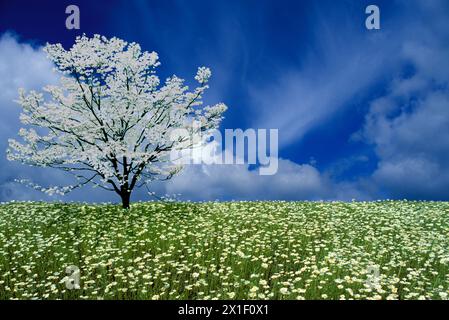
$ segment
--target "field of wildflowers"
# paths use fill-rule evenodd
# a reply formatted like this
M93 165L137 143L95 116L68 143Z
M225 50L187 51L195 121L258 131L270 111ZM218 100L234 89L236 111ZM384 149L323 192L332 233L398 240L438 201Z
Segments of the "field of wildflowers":
M383 201L379 202L239 202L217 203L164 203L160 202L134 203L128 211L114 205L100 205L49 203L9 203L0 205L0 299L447 299L449 292L449 202L431 202ZM79 288L69 288L66 271L70 265L80 269Z

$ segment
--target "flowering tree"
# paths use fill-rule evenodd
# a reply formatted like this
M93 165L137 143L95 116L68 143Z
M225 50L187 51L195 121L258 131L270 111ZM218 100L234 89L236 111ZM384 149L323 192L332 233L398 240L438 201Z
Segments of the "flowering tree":
M43 93L31 91L27 94L20 88L18 102L23 109L20 119L28 128L19 130L22 142L10 139L7 154L9 160L16 160L32 166L56 168L72 174L79 180L74 185L45 188L30 182L31 186L48 193L64 194L84 185L91 184L117 193L121 197L123 208L129 208L131 194L135 187L141 187L156 179L169 179L182 168L170 161L170 152L188 147L192 140L188 136L178 135L173 139L173 129L192 134L200 134L217 128L227 107L222 103L212 106L202 106L202 97L211 74L208 68L200 67L195 78L200 85L191 92L183 80L175 76L169 77L162 86L154 70L159 64L157 52L143 52L138 44L126 42L117 38L108 39L97 34L93 38L77 37L71 50L65 50L61 44L47 45L44 49L62 76L59 86L46 86Z

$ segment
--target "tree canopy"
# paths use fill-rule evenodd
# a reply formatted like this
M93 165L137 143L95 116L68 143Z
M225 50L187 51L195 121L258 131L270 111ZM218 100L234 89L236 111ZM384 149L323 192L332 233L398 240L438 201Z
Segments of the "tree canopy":
M32 186L48 193L64 194L84 185L90 184L115 192L121 197L123 206L128 209L132 190L137 187L141 187L156 179L169 179L182 168L170 160L170 152L190 147L193 139L179 134L174 140L171 133L177 129L185 129L192 135L218 128L227 107L222 103L211 106L204 106L202 100L211 72L208 68L200 67L195 77L200 86L190 91L183 79L174 76L167 78L163 84L156 74L156 69L160 64L157 52L144 52L138 43L128 43L124 40L96 35L91 38L84 35L77 38L71 50L65 50L61 44L48 44L43 48L55 65L55 70L61 74L60 85L47 85L42 92L19 90L18 102L23 109L19 120L27 127L19 130L21 141L10 139L7 154L8 159L39 167L49 167L65 171L74 175L78 181L74 185L42 187L30 182Z

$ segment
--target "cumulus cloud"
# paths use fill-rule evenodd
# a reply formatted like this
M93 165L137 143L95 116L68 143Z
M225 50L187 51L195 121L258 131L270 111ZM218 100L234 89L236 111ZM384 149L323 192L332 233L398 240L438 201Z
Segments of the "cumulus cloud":
M181 174L167 183L166 190L168 194L181 194L181 199L202 200L319 200L325 199L330 200L349 200L353 198L366 199L366 195L358 191L355 185L348 183L335 183L326 175L321 173L313 166L309 164L298 164L286 159L279 159L279 167L276 175L268 176L259 175L258 169L252 169L246 165L188 165Z
M437 1L430 1L414 8L422 15L422 19L411 28L409 33L413 36L403 42L402 47L398 54L409 66L410 72L404 76L398 76L392 82L386 95L380 97L371 102L363 130L363 138L374 145L379 158L378 169L372 174L373 183L386 190L389 195L396 198L445 199L449 198L449 174L447 170L449 158L449 65L446 60L449 55L449 6L447 2Z
M27 43L23 43L14 35L10 33L4 33L0 38L0 126L0 201L21 200L57 200L61 197L50 197L14 181L16 179L28 179L44 186L55 185L64 185L73 183L72 179L61 172L54 170L29 167L17 162L11 162L6 159L6 151L8 144L8 138L16 137L21 125L19 119L21 110L19 105L13 101L18 98L18 88L24 88L28 90L40 90L44 85L56 83L58 79L57 74L53 72L53 66L40 47L34 47ZM68 197L62 199L75 200L81 200L88 199L89 190L78 190ZM95 198L104 201L110 199L109 195L97 191Z
M257 170L249 170L247 165L191 165L185 168L185 172L168 183L167 188L168 193L180 193L185 198L198 200L213 200L218 199L229 200L236 199L240 200L247 199L261 200L270 199L304 199L313 198L322 193L323 183L319 172L313 167L309 165L298 165L290 161L281 159L279 165L279 171L273 176L262 176L258 174Z
M43 85L54 81L55 77L52 71L52 67L42 52L27 44L20 44L13 35L6 33L0 37L0 86L2 89L0 92L0 106L1 110L0 127L0 200L21 199L28 198L37 199L40 195L20 187L13 181L19 172L28 178L31 174L36 178L37 174L33 172L26 167L22 167L18 164L7 161L6 158L7 139L16 135L19 127L19 120L20 108L14 101L18 96L17 90L20 86L28 90L37 89Z

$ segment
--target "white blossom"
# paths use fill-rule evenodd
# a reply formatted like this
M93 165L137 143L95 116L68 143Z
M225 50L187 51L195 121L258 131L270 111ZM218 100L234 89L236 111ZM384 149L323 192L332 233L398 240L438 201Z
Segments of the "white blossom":
M209 68L204 67L200 67L197 72L197 74L195 77L196 80L200 83L204 83L208 82L208 81L211 76L211 72Z

